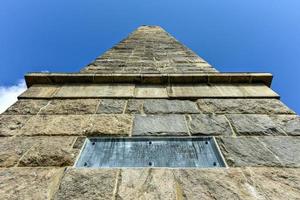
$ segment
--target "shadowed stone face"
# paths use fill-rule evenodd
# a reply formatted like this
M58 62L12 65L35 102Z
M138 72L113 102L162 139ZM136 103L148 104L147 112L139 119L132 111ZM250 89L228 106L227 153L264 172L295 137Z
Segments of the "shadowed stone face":
M98 108L97 113L100 114L122 114L124 110L126 104L126 100L112 99L102 99Z

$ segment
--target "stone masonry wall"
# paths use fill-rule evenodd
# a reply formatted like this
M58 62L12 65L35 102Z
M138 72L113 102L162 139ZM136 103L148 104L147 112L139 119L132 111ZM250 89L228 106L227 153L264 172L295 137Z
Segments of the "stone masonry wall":
M119 199L224 199L281 199L284 191L289 199L298 199L300 192L299 184L300 180L300 117L287 107L279 99L210 99L180 100L158 99L53 99L49 100L29 99L21 99L0 116L0 188L0 196L6 199L104 199L112 198ZM228 165L228 169L91 169L78 169L72 167L86 137L93 136L130 137L149 136L215 136Z

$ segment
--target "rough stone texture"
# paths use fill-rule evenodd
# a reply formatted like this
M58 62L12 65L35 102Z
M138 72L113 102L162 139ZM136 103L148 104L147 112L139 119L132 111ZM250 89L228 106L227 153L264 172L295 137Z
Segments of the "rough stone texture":
M81 73L183 73L203 73L218 72L205 61L189 49L187 48L166 32L161 28L157 26L143 26L140 27L127 37L111 49L98 58L86 67L82 69Z
M96 112L96 108L99 102L99 100L91 99L76 99L72 100L68 99L63 99L65 100L52 100L47 106L43 108L39 114L44 114L48 115L55 114L93 114Z
M59 182L63 172L63 168L58 169L48 168L4 168L0 170L0 195L1 199L6 200L11 200L28 199L39 200L52 199L54 194L58 187Z
M19 131L31 117L30 115L0 115L0 136L10 136L17 135Z
M187 170L177 170L174 172L177 183L176 186L177 195L177 199L182 199L197 200L202 199L206 200L225 199L232 199L236 200L253 199L251 200L257 199L263 195L255 193L256 197L251 194L251 189L255 190L253 186L248 183L244 177L242 172L238 169L212 169L196 170L198 169L191 170L185 169Z
M148 114L168 114L173 113L177 114L192 113L199 113L199 112L195 103L191 101L183 100L170 100L162 99L159 99L155 100L145 100L144 103L144 112Z
M260 142L261 140L271 152L279 159L283 166L288 167L300 167L300 138L298 137L287 137L283 136L281 137L266 137L260 138Z
M276 99L199 99L197 102L201 111L201 112L205 113L228 114L294 114L294 112L284 105L280 100Z
M55 95L55 97L65 98L84 97L133 97L134 89L135 85L133 84L80 84L78 85L66 85L61 87Z
M118 170L110 169L84 169L68 168L61 182L59 189L55 198L56 200L63 199L61 200L70 199L74 200L79 199L104 199L102 200L112 199L116 181L117 175Z
M186 117L187 119L189 129L191 134L194 135L232 135L232 132L229 124L224 115L213 115L197 114L193 114Z
M188 133L185 120L183 115L147 115L149 116L136 115L134 121L133 131L133 135L187 135Z
M34 115L38 113L42 107L46 106L49 101L47 100L27 100L23 99L25 100L19 100L5 111L5 114L24 115Z
M172 170L162 169L122 169L121 172L118 183L118 189L116 199L120 200L151 199L176 199L176 183L173 174Z
M130 134L132 123L132 117L133 116L124 114L125 115L95 115L93 116L91 121L92 127L87 131L87 135L91 136L108 135L121 135L125 136Z
M296 115L273 115L271 117L277 125L279 125L288 135L295 136L300 136L300 117Z
M36 137L27 139L27 141L30 141L34 144L26 154L22 156L18 166L27 167L38 167L45 166L43 167L54 166L72 166L79 150L71 148L74 142L75 138L73 137Z
M84 135L90 127L91 126L91 122L90 121L91 115L39 115L37 116L33 116L19 132L20 135L49 135L47 136L56 135Z
M137 85L135 89L135 97L138 98L167 98L168 96L167 91L165 86L157 85Z
M230 137L222 137L217 139L218 143L221 150L226 160L227 164L234 167L245 166L280 166L281 164L280 162L270 150L266 148L264 144L259 141L257 137L236 137L238 138Z
M276 135L285 135L284 131L276 124L273 121L268 115L256 115L236 114L229 114L231 115L226 115L230 121L233 127L238 135L271 135L269 136Z
M126 104L126 100L114 99L102 99L99 105L97 112L99 114L122 114L124 110Z
M29 88L23 93L18 97L22 98L50 98L56 93L60 86L58 85L34 85Z
M0 137L0 167L11 167L16 165L18 161L24 153L28 151L28 149L32 146L35 141L31 138L7 137Z
M129 99L127 105L125 113L132 114L140 114L142 113L143 101L144 100L134 99Z
M252 191L252 195L258 199L261 195L257 196L257 193L263 194L264 198L260 199L275 199L280 200L284 199L293 200L299 199L300 195L300 169L278 168L248 168L242 171L246 178L256 186L249 188L250 191Z

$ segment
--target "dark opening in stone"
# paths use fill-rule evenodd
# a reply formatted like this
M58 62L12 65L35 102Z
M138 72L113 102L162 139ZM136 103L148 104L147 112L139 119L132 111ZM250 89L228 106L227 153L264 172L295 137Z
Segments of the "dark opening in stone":
M79 158L75 166L80 167L106 168L113 167L160 167L183 168L187 168L191 167L198 168L221 167L225 167L225 164L216 145L215 140L211 137L192 137L188 138L184 137L172 138L161 138L158 137L154 138L89 138L87 139Z

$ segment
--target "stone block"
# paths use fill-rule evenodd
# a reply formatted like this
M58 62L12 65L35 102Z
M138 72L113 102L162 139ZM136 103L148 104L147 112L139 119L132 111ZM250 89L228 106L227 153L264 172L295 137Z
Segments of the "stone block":
M11 167L15 166L23 154L25 154L30 148L33 145L34 141L30 138L24 137L26 138L14 137L0 137L0 167Z
M19 131L26 123L32 116L28 115L0 115L0 136L10 136L17 135Z
M47 106L43 108L39 114L51 115L54 114L67 114L65 115L72 114L93 114L96 112L96 108L99 102L99 100L93 99L65 99L61 100L52 100Z
M254 199L276 199L280 200L282 199L295 200L299 199L300 195L300 169L278 168L247 168L242 171L244 175L247 179L250 185L252 181L252 187L248 187L250 192L252 193ZM257 194L263 194L262 196Z
M113 199L118 170L116 169L96 169L74 168L68 168L62 180L58 191L54 199L58 200L63 199L61 200L70 199L74 200L89 199L102 199L104 200L109 199Z
M135 92L135 97L138 98L166 98L168 97L167 93L166 86L158 85L136 85Z
M126 103L126 100L116 99L102 99L100 102L97 112L99 114L122 114L124 111Z
M91 128L87 131L87 135L89 136L110 135L117 135L128 136L130 133L132 125L132 117L133 116L124 114L125 115L94 115L91 120L91 124L92 124Z
M197 102L201 112L205 113L228 114L294 114L294 112L284 105L280 100L276 99L199 99Z
M136 99L129 99L127 103L127 105L125 113L130 114L140 114L142 113L143 101L144 100Z
M276 124L282 129L284 130L286 134L293 136L300 136L300 117L296 115L273 115L271 117Z
M300 138L298 137L289 137L283 136L279 137L260 137L260 141L264 143L267 148L280 160L281 164L285 167L300 167Z
M273 121L268 115L257 115L237 114L228 114L230 115L226 115L230 121L234 129L238 135L285 135L284 131L276 124Z
M73 149L72 146L75 140L75 137L57 137L51 136L53 137L39 137L25 138L30 143L32 143L32 147L24 154L19 162L18 166L25 167L47 167L54 166L58 167L67 166L72 166L77 155L80 149Z
M232 135L232 132L229 124L224 115L215 115L197 114L193 114L186 117L187 119L189 129L191 134L194 135Z
M171 86L171 87L168 91L168 95L171 97L210 97L208 96L214 97L219 96L219 93L216 91L212 89L212 87L206 84L195 84L191 85L185 84L186 85L179 84L175 84Z
M185 120L183 115L147 115L149 116L136 115L134 120L133 133L134 136L141 135L187 135L188 133Z
M194 113L199 113L199 112L195 103L196 102L185 100L176 100L158 99L153 99L149 100L145 100L144 103L144 112L148 114L175 114Z
M64 135L68 136L73 135L85 135L88 129L90 128L91 124L90 120L91 116L92 115L36 115L38 116L33 116L19 132L19 135L25 135L30 136L39 135L44 136L49 135L47 136L58 135Z
M118 184L117 199L126 199L130 200L141 199L176 199L176 182L174 178L173 171L166 169L151 169L122 169L120 175Z
M39 200L52 199L59 186L59 182L63 174L64 168L2 168L0 171L0 195L1 199L5 200L9 200L30 199Z
M281 166L280 162L271 151L266 148L263 143L261 143L257 137L236 137L238 138L230 137L221 137L216 139L222 152L225 158L228 165L233 167L260 166Z
M34 115L38 113L42 107L46 106L47 105L49 101L47 100L33 100L21 99L19 100L5 111L5 114L20 115Z
M23 93L18 97L20 98L51 98L58 90L60 86L58 85L34 85L29 88Z
M89 85L85 84L87 85L68 85L61 87L61 89L56 93L55 97L73 98L76 97L133 97L134 89L134 84L95 84Z
M206 169L202 170L194 169L188 169L174 170L174 174L176 181L176 187L177 199L185 199L196 200L203 199L207 200L224 199L257 199L257 197L261 197L261 195L253 196L249 188L251 186L244 177L242 171L238 169L230 168L232 169Z

